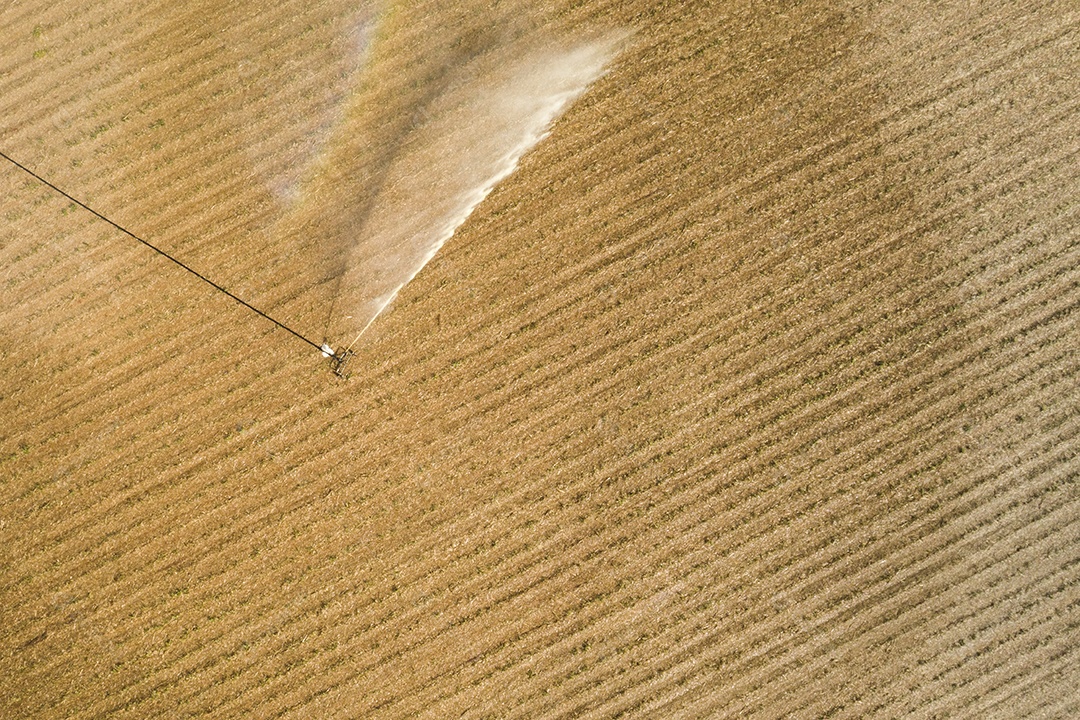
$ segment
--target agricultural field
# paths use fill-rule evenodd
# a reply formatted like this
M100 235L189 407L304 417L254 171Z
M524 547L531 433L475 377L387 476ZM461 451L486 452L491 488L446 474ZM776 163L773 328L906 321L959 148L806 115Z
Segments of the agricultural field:
M1080 8L1073 2L642 0L285 0L278 2L20 0L0 6L0 151L296 332L292 335L0 158L0 718L280 717L285 718L1080 717L1080 178ZM338 379L317 346L355 352Z

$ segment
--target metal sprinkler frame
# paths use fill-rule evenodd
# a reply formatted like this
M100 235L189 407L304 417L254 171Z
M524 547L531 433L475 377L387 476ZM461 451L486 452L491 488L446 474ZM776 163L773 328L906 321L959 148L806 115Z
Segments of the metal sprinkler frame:
M349 375L345 372L345 366L350 359L355 356L354 351L350 349L340 350L329 355L329 363L331 371L339 378L344 379L348 379Z

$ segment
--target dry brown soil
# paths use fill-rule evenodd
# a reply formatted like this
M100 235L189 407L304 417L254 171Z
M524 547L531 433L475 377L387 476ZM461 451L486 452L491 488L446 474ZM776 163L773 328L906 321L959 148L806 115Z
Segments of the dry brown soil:
M0 710L3 718L306 717L1076 717L1080 712L1080 373L1080 164L1080 9L1075 2L640 0L463 1L372 4L326 0L259 3L17 0L0 8L0 150L309 335L321 333L340 245L423 114L425 96L466 60L509 42L632 31L609 73L570 109L361 339L349 381L337 380L314 351L8 165L0 167ZM282 211L298 191L304 213Z

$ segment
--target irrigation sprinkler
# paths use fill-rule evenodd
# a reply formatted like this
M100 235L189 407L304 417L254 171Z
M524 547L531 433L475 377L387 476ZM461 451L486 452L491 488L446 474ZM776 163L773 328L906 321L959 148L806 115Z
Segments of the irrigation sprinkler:
M334 351L330 345L324 341L320 348L323 357L329 359L330 368L335 375L342 379L347 379L348 376L345 371L345 364L356 354L349 348L339 351Z

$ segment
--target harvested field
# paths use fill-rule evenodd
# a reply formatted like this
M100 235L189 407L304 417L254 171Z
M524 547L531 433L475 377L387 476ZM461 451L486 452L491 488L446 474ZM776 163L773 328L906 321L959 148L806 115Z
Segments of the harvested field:
M1080 10L1074 2L676 2L555 0L259 3L23 1L0 8L0 150L313 340L348 344L409 263L371 261L369 249L431 247L461 199L499 173L500 117L532 131L526 106L562 77L579 95L383 310L355 346L351 380L337 380L316 351L7 164L0 163L0 717L23 717L1074 717L1080 715L1080 371L1080 172Z

